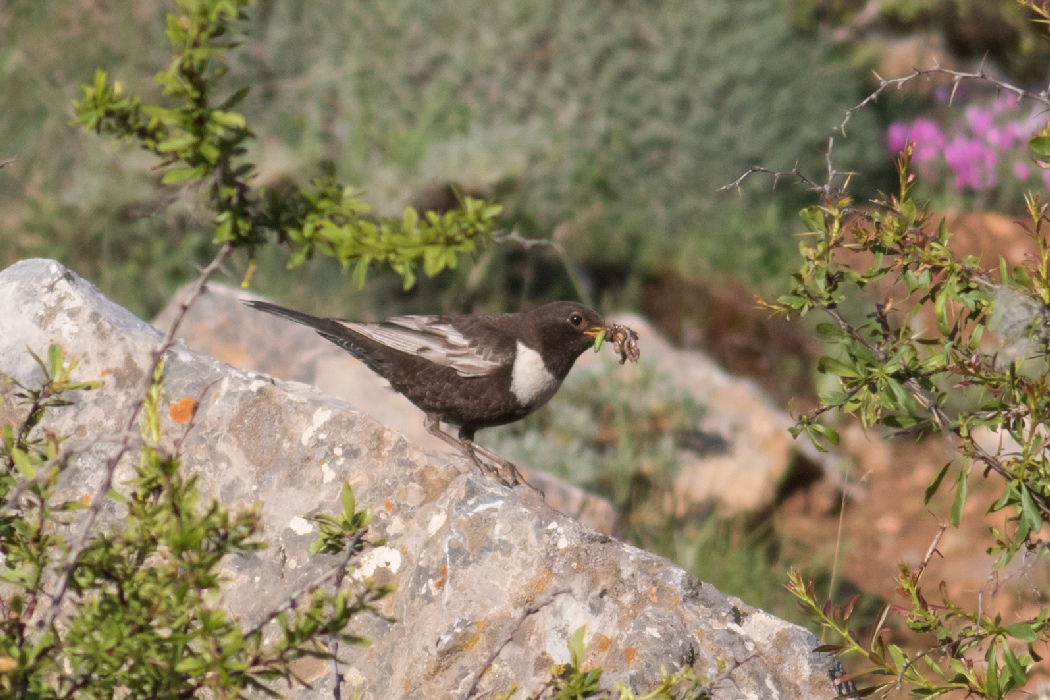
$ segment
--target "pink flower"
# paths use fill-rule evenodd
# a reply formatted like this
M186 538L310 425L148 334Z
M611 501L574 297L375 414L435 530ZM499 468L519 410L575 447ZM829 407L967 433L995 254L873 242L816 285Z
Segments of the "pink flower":
M996 170L997 152L979 140L957 135L944 147L944 156L946 163L953 173L956 188L963 189L986 190L996 185Z
M1031 173L1028 165L1019 161L1014 163L1012 168L1014 177L1018 180L1023 181L1028 179Z
M985 137L990 145L1001 151L1006 151L1011 149L1014 144L1016 130L1015 125L1010 124L1002 128L994 127L990 128L985 135Z
M965 111L965 118L973 134L977 136L985 136L992 127L993 119L993 115L991 110L984 109L977 105L968 105Z
M997 95L992 104L992 110L993 114L998 115L1010 110L1017 106L1018 102L1018 98L1016 94L1011 92L1006 92Z
M903 151L908 141L908 126L902 122L892 122L888 128L887 133L887 147L891 152L898 153Z
M887 132L887 146L893 152L902 152L908 143L914 144L913 159L918 163L929 162L938 158L945 144L945 137L939 126L932 119L925 117L919 117L910 124L895 122L890 125Z

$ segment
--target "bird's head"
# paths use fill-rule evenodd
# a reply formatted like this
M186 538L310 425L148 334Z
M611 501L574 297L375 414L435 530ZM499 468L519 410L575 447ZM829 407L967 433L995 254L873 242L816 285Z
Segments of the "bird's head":
M567 301L558 301L541 306L527 313L531 319L541 351L551 370L556 376L563 377L568 373L576 359L589 348L594 346L598 336L606 331L606 322L597 312L579 303Z

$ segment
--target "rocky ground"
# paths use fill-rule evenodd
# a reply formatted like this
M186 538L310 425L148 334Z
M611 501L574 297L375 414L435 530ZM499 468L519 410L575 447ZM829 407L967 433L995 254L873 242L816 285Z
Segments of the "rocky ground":
M182 465L197 474L202 495L232 506L260 504L268 548L228 562L222 604L247 622L259 619L336 564L332 557L309 557L306 549L315 536L308 515L335 510L342 481L352 484L359 503L374 506L373 534L386 540L358 561L358 574L396 584L396 592L382 602L382 613L396 619L361 618L355 629L374 643L348 657L342 692L366 698L463 697L485 670L479 687L488 694L518 684L517 698L546 681L552 665L568 661L567 638L583 624L589 633L586 664L605 668L604 684L619 681L638 692L653 686L662 671L690 666L709 679L715 698L833 698L828 656L814 653L817 642L810 633L720 592L662 558L623 543L552 509L535 490L502 486L458 456L425 451L344 402L308 386L233 367L181 345L169 352L162 398L164 435L179 435ZM53 261L28 260L0 272L0 372L29 384L38 369L24 348L58 343L81 362L77 371L85 378L105 377L105 386L51 416L47 427L70 438L75 455L61 482L61 497L78 499L97 488L106 459L104 446L92 437L112 432L141 384L159 333L101 295L99 290ZM330 666L321 662L296 669L312 687L290 689L301 700L332 696ZM19 420L10 390L0 395L0 420ZM187 399L197 405L192 431L179 424ZM128 463L115 474L114 485L126 482ZM227 325L219 335L231 339L235 330ZM120 517L115 509L103 509L104 518Z

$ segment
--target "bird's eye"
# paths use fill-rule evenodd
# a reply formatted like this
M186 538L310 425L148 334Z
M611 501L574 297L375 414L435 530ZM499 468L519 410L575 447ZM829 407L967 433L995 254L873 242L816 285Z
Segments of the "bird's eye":
M583 317L577 313L575 313L570 316L569 320L572 325L577 327L581 325L583 321Z

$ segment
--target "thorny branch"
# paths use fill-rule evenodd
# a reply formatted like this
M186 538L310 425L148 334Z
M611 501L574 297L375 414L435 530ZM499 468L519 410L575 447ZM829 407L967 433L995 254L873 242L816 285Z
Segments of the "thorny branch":
M934 75L943 75L951 78L952 86L949 104L953 100L959 85L965 80L974 80L993 85L999 89L1015 94L1020 99L1031 100L1050 107L1050 88L1035 92L1021 88L993 77L986 73L983 62L976 72L957 71L941 67L938 63L928 69L916 69L909 75L892 79L884 79L876 73L875 76L879 82L878 87L858 104L846 110L844 118L838 128L844 136L846 126L856 112L876 101L881 94L891 86L901 90L909 83L920 78L930 79Z
M734 181L720 187L718 191L725 191L734 189L740 191L745 180L754 174L767 174L772 176L774 189L782 179L792 179L800 181L809 189L819 194L824 201L835 201L841 198L841 194L848 186L855 173L851 171L839 172L833 166L832 156L834 147L834 137L829 137L824 154L826 181L822 184L817 182L799 169L797 163L790 171L779 171L757 166L750 167ZM845 178L841 185L836 185L835 180L839 178ZM848 207L845 212L852 211Z

